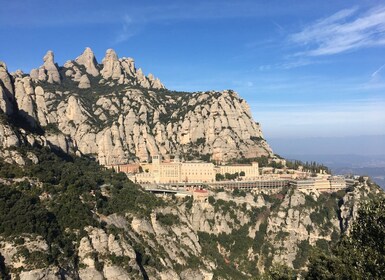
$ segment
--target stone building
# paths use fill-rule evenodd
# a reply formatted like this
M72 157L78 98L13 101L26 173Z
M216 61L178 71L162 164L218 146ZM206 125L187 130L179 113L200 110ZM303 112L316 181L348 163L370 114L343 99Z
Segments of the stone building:
M105 166L108 168L112 168L117 172L123 172L129 174L134 174L139 172L140 170L140 165L138 164L116 164L114 165L109 165Z
M223 165L216 167L216 173L222 174L223 175L227 173L232 174L244 172L246 176L242 176L246 179L257 179L259 175L259 166L257 162L254 162L250 165L245 164L231 165Z
M244 179L255 179L259 176L258 163L254 163L251 165L226 165L215 167L213 163L198 161L181 162L177 156L173 161L167 162L162 161L162 157L160 155L152 156L152 164L143 165L142 169L146 172L137 174L135 178L138 183L184 183L182 182L191 183L210 183L215 182L215 175L218 173L224 175L227 173L231 174L244 172L245 174Z

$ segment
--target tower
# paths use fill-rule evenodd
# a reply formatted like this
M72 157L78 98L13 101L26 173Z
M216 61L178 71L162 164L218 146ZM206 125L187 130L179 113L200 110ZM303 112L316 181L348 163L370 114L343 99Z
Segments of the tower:
M161 155L155 155L153 156L152 157L152 162L153 166L154 164L158 165L161 164L162 159Z

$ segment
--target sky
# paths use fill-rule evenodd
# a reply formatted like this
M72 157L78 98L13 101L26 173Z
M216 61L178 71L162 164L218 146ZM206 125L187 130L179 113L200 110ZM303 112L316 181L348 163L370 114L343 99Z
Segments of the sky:
M332 1L316 0L308 1L280 0L224 1L162 1L84 1L80 0L54 1L37 0L11 1L0 0L0 59L6 63L10 71L21 69L28 72L42 64L42 58L48 49L55 52L55 61L60 65L82 53L85 47L91 47L100 63L107 48L113 48L119 56L133 57L137 67L141 67L145 73L152 73L162 81L169 90L198 91L233 89L248 102L255 120L261 123L265 138L289 139L323 137L352 137L370 135L385 135L385 2L373 0L347 1L338 0ZM385 147L378 147L378 152L385 155Z

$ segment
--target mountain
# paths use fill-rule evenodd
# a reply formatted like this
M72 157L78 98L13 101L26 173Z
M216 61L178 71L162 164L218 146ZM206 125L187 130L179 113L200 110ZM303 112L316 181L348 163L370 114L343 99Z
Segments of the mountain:
M160 198L127 179L126 175L99 165L148 160L150 155L160 154L167 159L172 154L178 154L187 159L202 158L223 161L243 157L274 156L263 136L259 124L252 120L248 105L234 91L186 93L169 91L152 75L145 76L142 70L135 68L133 60L128 58L119 59L113 50L108 50L102 63L98 64L92 51L88 48L79 57L60 67L55 63L53 53L49 51L43 58L44 64L27 75L21 72L9 73L5 64L0 62L0 273L2 279L32 280L37 279L162 279L193 280L271 278L269 273L284 263L284 272L293 276L306 274L307 267L314 252L330 253L342 236L352 231L360 206L384 196L384 192L369 179L362 177L352 187L332 193L321 193L315 190L305 191L287 187L273 190L251 191L221 189L192 192L191 196L181 197L173 196ZM317 263L312 263L312 273L326 269ZM375 264L377 259L370 259Z
M132 58L119 58L112 48L108 50L100 65L91 49L86 48L84 52L74 60L68 61L62 66L56 65L52 51L48 51L43 60L43 65L27 74L19 70L14 73L8 73L5 63L0 63L0 109L16 127L23 127L22 131L13 131L3 123L0 145L5 148L27 142L31 144L37 142L61 149L67 153L75 153L94 156L102 164L118 164L139 161L148 161L151 155L161 154L167 160L173 153L189 159L195 159L203 156L207 159L225 161L238 157L251 158L261 156L272 156L272 150L264 139L259 124L252 119L248 104L234 92L230 90L219 92L214 91L189 93L168 91L161 82L151 74L145 76L142 70L136 68Z

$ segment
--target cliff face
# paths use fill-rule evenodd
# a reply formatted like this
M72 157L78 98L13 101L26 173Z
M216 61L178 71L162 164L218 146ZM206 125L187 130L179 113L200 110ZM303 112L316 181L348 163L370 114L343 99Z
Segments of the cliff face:
M44 57L44 64L37 69L33 69L29 75L19 71L9 74L4 63L0 64L0 108L3 113L13 118L17 117L34 132L40 131L39 138L52 146L59 147L66 152L76 152L95 156L101 164L112 164L147 160L151 155L160 154L166 159L172 154L177 153L185 157L198 158L204 155L215 160L225 160L242 156L246 157L269 156L273 153L263 137L259 124L252 119L249 107L234 91L187 93L173 92L166 90L162 83L151 74L146 77L141 69L136 69L133 58L118 58L114 50L108 50L101 64L98 64L91 49L87 48L82 55L60 67L54 61L54 55L50 50ZM3 141L0 145L7 147L7 143Z

